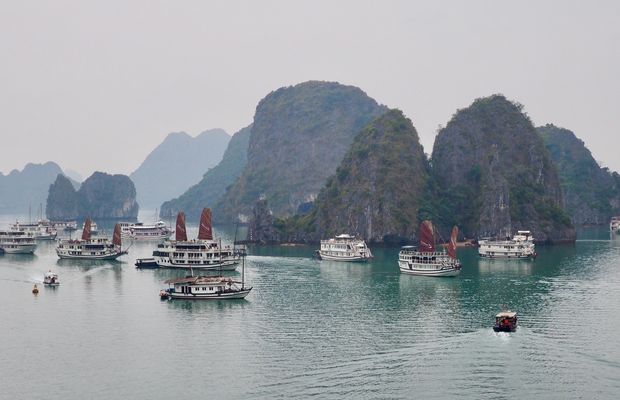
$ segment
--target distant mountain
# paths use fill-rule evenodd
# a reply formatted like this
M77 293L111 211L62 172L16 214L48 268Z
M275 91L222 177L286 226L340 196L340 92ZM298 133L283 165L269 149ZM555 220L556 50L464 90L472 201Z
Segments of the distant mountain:
M59 165L53 162L47 162L43 164L27 164L22 171L14 170L5 176L0 172L0 213L15 213L24 214L28 213L29 205L32 210L34 219L34 212L39 209L40 204L45 207L49 187L54 181L59 174L64 174Z
M85 180L77 191L67 178L60 173L53 184L49 186L46 211L48 219L71 219L89 217L97 219L133 219L137 218L139 207L136 201L136 193L134 185L130 178L125 175L111 175L100 172L95 172Z
M145 208L156 208L164 201L177 197L183 193L191 186L198 182L206 171L219 163L230 140L230 136L223 129L211 129L203 132L194 138L184 132L172 133L148 155L139 168L130 175L136 187L138 202Z
M581 225L607 224L612 216L620 213L620 177L616 173L600 167L582 140L578 139L572 131L548 124L537 129L543 139L550 154L558 169L564 198L564 208L574 224Z
M532 231L535 238L542 241L571 241L575 239L575 230L563 209L562 192L557 170L542 139L519 105L508 100L503 95L494 95L489 97L478 99L470 106L457 112L436 138L432 155L433 179L437 186L438 200L435 205L443 208L442 214L446 224L459 224L467 237L478 237L490 235L506 235L518 229L527 229Z
M333 82L310 81L290 87L283 87L269 94L259 102L255 114L248 149L247 164L242 174L227 191L214 210L214 217L235 220L241 215L249 216L257 200L265 198L276 216L287 216L295 214L300 206L315 199L328 177L333 175L356 135L363 126L387 110L358 88Z
M283 222L287 240L298 241L314 241L344 233L353 234L371 242L398 242L411 240L419 222L418 216L426 193L430 167L411 121L398 110L390 110L367 125L355 138L334 176L328 179L309 214ZM251 223L250 239L269 241L258 232L254 232Z
M163 203L160 208L160 214L162 217L171 215L175 215L178 211L184 211L188 219L197 220L204 207L213 207L220 199L224 195L226 188L232 184L240 175L245 167L247 162L247 152L251 129L251 125L233 135L224 154L222 159L218 165L208 170L203 176L199 183L191 187L178 198ZM218 216L214 216L217 221Z

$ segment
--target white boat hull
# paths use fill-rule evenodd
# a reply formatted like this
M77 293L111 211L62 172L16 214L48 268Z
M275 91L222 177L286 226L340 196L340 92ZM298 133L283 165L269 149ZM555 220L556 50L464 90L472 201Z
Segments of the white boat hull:
M236 299L242 299L246 297L250 292L252 288L237 291L216 293L200 294L182 293L172 292L168 294L171 299L202 300L213 300Z
M481 258L498 259L524 259L533 258L536 256L533 254L528 254L520 253L518 254L514 253L510 254L506 253L499 253L495 252L494 254L490 254L480 253L479 251L479 255Z
M323 260L330 261L334 261L357 262L365 262L371 259L369 258L371 257L361 256L337 256L327 255L320 251L318 253L320 258Z
M168 259L164 259L156 257L156 261L157 265L161 268L178 269L183 269L190 270L188 269L202 270L233 271L237 269L238 260L224 261L221 263L198 264L175 263Z
M461 270L460 268L448 267L438 267L434 269L420 269L413 266L410 269L408 264L403 262L399 262L399 268L401 273L411 275L425 276L438 277L451 277L459 275Z
M62 259L88 260L114 260L123 255L128 253L125 251L121 252L109 254L99 255L73 255L67 254L57 253L59 258Z
M36 248L36 244L30 244L26 245L13 246L9 245L5 246L0 245L0 250L4 251L4 253L9 254L33 254Z

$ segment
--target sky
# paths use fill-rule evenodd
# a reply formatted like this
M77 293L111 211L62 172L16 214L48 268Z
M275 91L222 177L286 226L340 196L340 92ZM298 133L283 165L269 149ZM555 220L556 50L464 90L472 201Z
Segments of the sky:
M114 1L0 1L0 149L0 172L7 173L30 162L56 161L64 169L73 169L85 177L96 171L131 174L169 132L184 131L194 136L210 128L222 128L231 134L251 123L257 102L274 89L310 80L324 80L357 86L380 103L403 111L416 126L426 152L430 154L438 126L445 126L457 109L467 107L474 99L499 92L520 103L536 125L550 123L570 129L580 137L602 165L620 172L618 113L620 109L620 2L616 1L380 1Z

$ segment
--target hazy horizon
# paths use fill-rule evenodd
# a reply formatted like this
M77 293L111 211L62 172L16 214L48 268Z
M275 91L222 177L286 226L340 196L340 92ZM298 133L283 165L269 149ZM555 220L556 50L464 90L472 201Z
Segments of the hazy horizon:
M6 174L27 164L54 161L65 170L73 170L85 178L95 171L130 174L169 133L183 131L194 137L207 129L220 128L231 134L251 123L257 103L272 90L310 80L334 81L359 87L380 103L403 111L417 129L426 153L430 153L438 125L445 125L457 109L467 107L475 98L501 93L522 105L536 126L550 123L572 130L590 149L595 159L612 170L620 171L616 148L619 144L615 114L620 107L620 55L616 49L620 38L620 2L543 2L499 3L490 1L425 3L387 2L380 4L345 1L334 4L324 1L293 3L280 1L207 3L195 1L182 2L118 1L90 4L77 1L4 2L0 16L0 47L6 56L0 69L3 149L0 171Z

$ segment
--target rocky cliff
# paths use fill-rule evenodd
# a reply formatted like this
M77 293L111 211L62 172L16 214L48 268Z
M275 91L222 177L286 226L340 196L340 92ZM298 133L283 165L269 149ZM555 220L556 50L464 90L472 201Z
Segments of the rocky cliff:
M68 180L60 175L56 179L55 183L50 186L47 202L47 216L51 219L68 219L90 217L94 219L136 219L139 207L136 198L136 193L134 185L130 178L125 175L111 175L100 172L96 172L85 180L78 191L67 184Z
M439 199L450 211L448 223L461 226L465 235L470 237L505 234L520 229L531 229L536 239L543 241L571 241L575 239L575 230L562 208L563 203L560 183L556 169L542 139L520 106L508 100L503 95L495 95L478 99L468 108L457 111L446 127L440 130L435 142L432 157L433 177L438 189Z
M145 158L140 167L129 176L135 183L138 202L144 207L158 207L162 202L178 196L185 192L189 187L199 182L206 171L219 163L231 137L223 129L211 129L203 132L197 136L193 137L184 132L172 133Z
M255 243L262 243L262 244L279 241L281 239L280 232L275 228L273 216L271 210L269 209L267 201L264 199L260 199L254 206L250 220L248 232L248 240Z
M239 177L246 165L247 161L247 151L251 129L251 125L233 135L230 141L222 159L216 166L208 170L203 176L199 183L190 188L178 198L166 202L161 205L160 214L162 217L166 217L177 214L177 212L183 210L189 219L198 219L203 208L207 206L212 207L218 202L225 192L226 188L232 184ZM215 221L222 219L214 215Z
M46 217L51 220L74 219L78 218L80 215L80 199L78 194L74 187L68 178L61 174L58 174L54 183L49 186L46 205Z
M411 122L398 110L390 110L367 125L357 136L336 172L328 181L315 202L314 210L306 216L293 219L294 223L286 228L290 240L306 239L314 241L343 233L354 234L371 242L399 242L411 239L419 223L418 216L426 190L429 173L429 166L417 133ZM303 231L309 233L304 238Z
M327 180L335 171L359 130L373 119L387 110L358 88L331 82L310 81L290 87L281 88L268 95L257 105L249 143L247 164L242 174L226 193L216 207L214 214L232 220L237 219L240 214L248 216L257 200L262 197L266 198L276 216L295 215L299 206L314 199Z
M551 124L536 128L542 137L559 173L563 194L564 208L574 224L581 225L587 225L608 224L611 216L619 214L620 191L613 173L600 167L582 141L576 137L574 133L569 130L557 127Z

